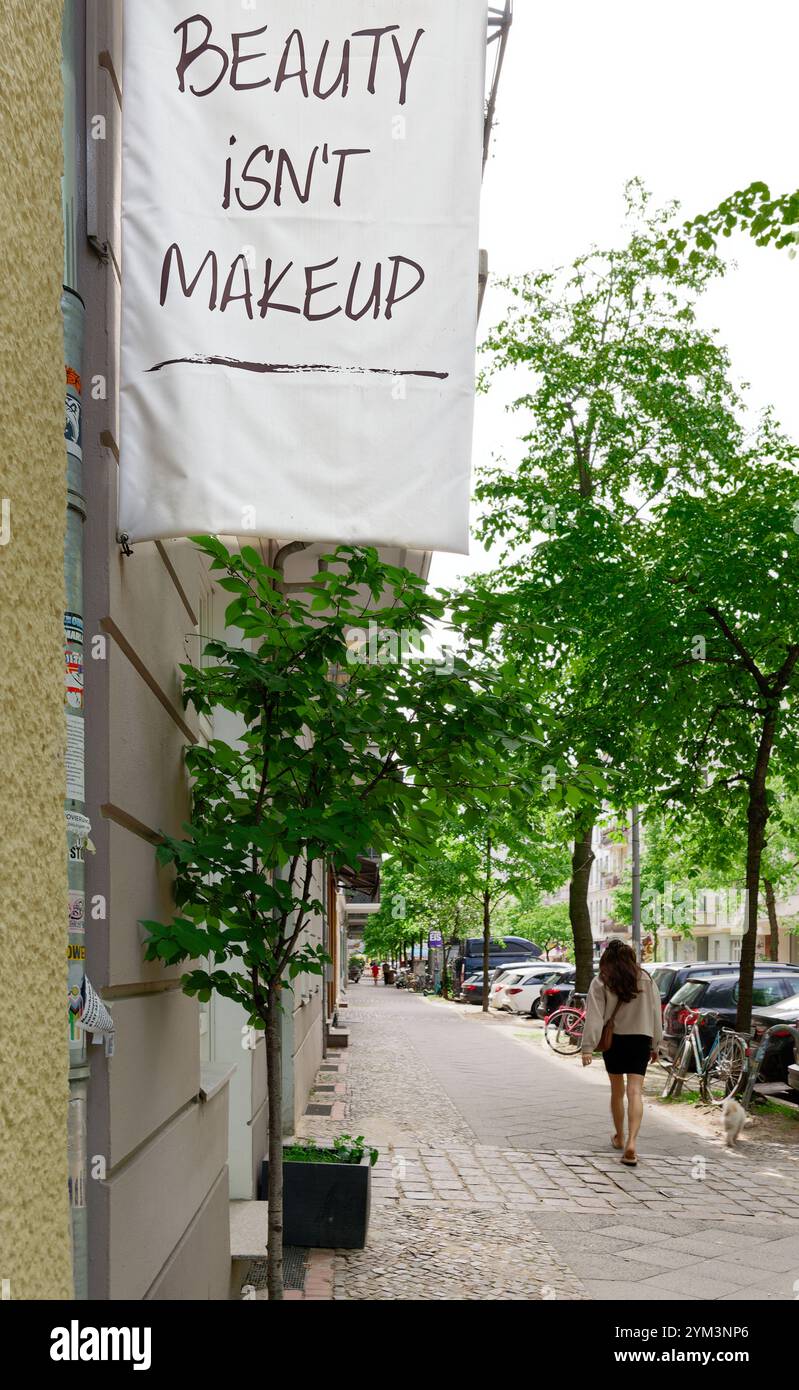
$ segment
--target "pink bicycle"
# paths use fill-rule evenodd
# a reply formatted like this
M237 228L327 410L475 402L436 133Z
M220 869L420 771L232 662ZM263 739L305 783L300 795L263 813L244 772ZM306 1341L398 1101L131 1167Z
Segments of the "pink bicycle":
M561 1006L545 1019L545 1035L548 1045L555 1051L563 1055L573 1055L581 1050L586 1012L584 1005L572 1003Z

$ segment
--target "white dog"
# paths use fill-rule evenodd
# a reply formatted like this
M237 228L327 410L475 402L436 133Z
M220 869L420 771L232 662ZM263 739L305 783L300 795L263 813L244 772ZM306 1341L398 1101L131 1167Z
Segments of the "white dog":
M721 1108L722 1122L726 1145L729 1149L734 1147L744 1127L749 1121L745 1110L734 1098L728 1097L723 1103Z

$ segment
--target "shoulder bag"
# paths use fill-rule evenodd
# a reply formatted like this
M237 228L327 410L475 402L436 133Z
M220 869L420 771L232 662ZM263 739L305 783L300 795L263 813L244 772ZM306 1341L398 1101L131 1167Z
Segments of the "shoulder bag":
M622 1001L618 998L616 1004L610 1017L604 1024L596 1049L597 1052L603 1053L609 1050L613 1042L615 1017L621 1005Z

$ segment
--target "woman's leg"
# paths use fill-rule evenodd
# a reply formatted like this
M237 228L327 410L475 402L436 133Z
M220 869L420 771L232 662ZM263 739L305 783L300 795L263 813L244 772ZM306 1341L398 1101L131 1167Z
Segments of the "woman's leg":
M628 1074L626 1088L627 1097L628 1129L627 1143L625 1152L635 1152L636 1144L643 1116L643 1077L635 1074Z
M624 1076L620 1074L609 1074L611 1093L610 1105L615 1131L614 1137L618 1139L620 1146L624 1140L624 1122L625 1118L624 1105L624 1097L625 1093Z

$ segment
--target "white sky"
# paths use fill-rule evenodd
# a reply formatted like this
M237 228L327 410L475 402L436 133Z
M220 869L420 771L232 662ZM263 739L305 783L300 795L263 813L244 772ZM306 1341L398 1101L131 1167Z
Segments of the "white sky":
M729 194L758 178L776 193L799 188L798 96L799 4L791 0L607 0L517 0L500 90L495 135L484 184L481 240L496 276L564 263L593 244L608 245L620 240L624 183L639 175L660 202L679 199L687 216L710 209ZM725 245L738 267L707 295L702 315L706 325L718 327L731 352L736 377L752 384L752 404L773 403L786 430L799 438L799 260L736 235ZM474 467L501 448L511 460L518 455L522 420L506 415L497 389L477 401ZM489 563L474 540L470 557L436 554L430 582L441 586ZM501 315L505 295L490 288L484 304L481 333Z

